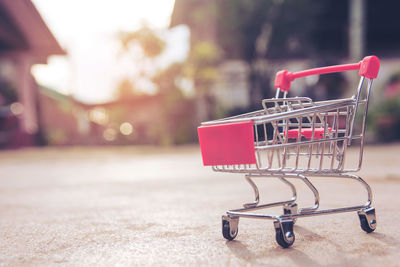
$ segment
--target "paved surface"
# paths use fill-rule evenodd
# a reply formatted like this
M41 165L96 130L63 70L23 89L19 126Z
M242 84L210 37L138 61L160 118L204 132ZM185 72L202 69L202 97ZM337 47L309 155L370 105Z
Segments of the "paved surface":
M57 149L10 151L0 152L0 265L8 266L25 265L103 265L208 265L329 266L399 266L400 236L399 226L400 174L400 145L367 147L363 169L360 173L372 186L374 194L374 205L377 209L378 227L374 233L366 234L360 228L356 212L299 219L295 227L296 241L291 249L281 249L275 241L272 221L241 219L239 226L239 235L234 242L226 242L221 235L220 216L229 208L240 207L244 202L252 200L251 189L240 175L214 172L202 166L199 152L196 147L179 148L174 151L139 148ZM365 197L363 189L353 182L336 179L314 178L315 184L320 190L322 208L328 208L363 203ZM290 191L276 180L260 181L262 201L281 200L289 195ZM312 204L312 197L302 184L295 182L299 187L299 206Z

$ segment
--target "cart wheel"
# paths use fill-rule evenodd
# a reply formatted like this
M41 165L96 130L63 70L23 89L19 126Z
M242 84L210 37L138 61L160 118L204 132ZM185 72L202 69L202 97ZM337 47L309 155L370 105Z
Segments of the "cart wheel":
M230 241L232 241L237 236L238 232L238 219L232 219L226 216L223 216L222 223L222 233L224 238Z
M370 233L374 231L376 229L371 228L368 223L366 216L360 215L359 217L360 221L360 225L363 231L368 232L366 233Z
M359 215L361 229L367 233L369 233L373 232L376 228L376 223L377 225L375 213L375 208L372 207L372 208L362 210L358 212L358 217Z
M276 240L279 245L284 248L287 248L294 244L295 239L295 236L293 231L293 227L294 223L291 219L286 221L275 221L274 223L276 234Z

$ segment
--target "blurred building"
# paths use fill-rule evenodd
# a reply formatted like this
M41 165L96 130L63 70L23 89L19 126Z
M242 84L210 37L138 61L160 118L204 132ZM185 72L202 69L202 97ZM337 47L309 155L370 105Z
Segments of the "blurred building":
M39 114L40 122L40 130L44 143L50 145L82 145L91 141L90 134L90 130L96 127L94 122L90 121L89 116L89 110L86 105L74 99L73 97L62 94L54 90L39 85L38 90L39 90L38 101L40 104Z
M80 144L115 145L169 145L193 142L194 136L192 127L191 118L188 114L193 116L193 104L191 100L183 100L173 104L167 103L163 95L146 95L127 97L121 98L111 102L95 104L81 104L80 106L85 110L90 123L89 130L88 139ZM83 135L81 133L81 140L85 140Z
M222 109L229 110L237 108L247 108L250 104L250 99L249 90L250 86L248 77L250 73L249 65L245 61L241 60L226 60L218 66L218 70L219 74L216 80L214 90L212 91Z
M66 55L52 34L36 9L30 0L20 0L16 1L0 0L0 7L0 120L0 147L6 147L35 144L40 141L40 125L38 97L38 87L34 79L31 74L31 68L33 64L46 64L47 58L51 55Z
M249 94L250 86L248 79L250 73L249 64L244 60L223 54L222 60L218 60L216 68L218 74L208 91L197 88L196 105L197 120L198 122L210 119L213 115L209 113L225 113L230 110L247 108L250 104L250 98ZM187 25L191 31L191 37L190 41L192 50L196 50L196 45L207 43L218 48L220 47L220 38L219 34L220 26L220 20L219 16L223 16L220 12L221 2L212 0L194 1L176 0L171 20L170 27L174 27L183 24Z
M93 124L90 129L91 142L86 142L89 144L111 144L115 145L128 144L158 144L159 139L157 135L160 131L160 127L163 123L163 115L160 109L161 105L160 100L157 96L152 96L145 95L134 97L127 97L106 103L92 104L86 104L82 107L86 109L89 119Z
M129 97L104 103L90 104L80 102L70 96L65 95L44 87L40 86L39 91L41 131L47 145L65 146L72 145L90 146L91 145L117 145L140 144L159 144L163 134L167 134L162 128L167 121L164 115L160 109L162 100L156 96L150 96L144 95L139 97L129 98Z
M44 87L40 87L39 99L41 106L40 110L41 118L41 130L47 144L60 146L77 145L85 146L96 145L169 145L193 142L194 128L191 123L191 115L193 115L193 100L183 100L173 104L167 103L164 97L160 95L140 95L126 96L109 102L92 104L82 103L70 96L65 95Z

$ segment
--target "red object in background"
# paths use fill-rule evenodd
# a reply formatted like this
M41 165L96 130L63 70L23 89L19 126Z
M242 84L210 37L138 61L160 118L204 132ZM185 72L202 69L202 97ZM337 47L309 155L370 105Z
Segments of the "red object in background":
M318 140L323 138L324 136L324 128L315 128L314 131L314 140ZM301 131L301 136L305 137L303 138L310 139L311 141L312 133L312 128L302 128ZM290 129L292 130L288 130L288 138L293 139L297 139L299 130L297 129ZM327 128L327 129L330 133L332 129L331 128ZM286 134L286 132L283 133Z
M253 123L250 121L236 123L205 126L198 127L198 132L203 161L204 166L217 165L249 164L256 164L254 141Z
M0 119L0 133L1 131L0 140L0 149L7 148L17 148L26 146L30 146L34 145L34 136L26 133L21 130L19 126L20 121L15 115L11 115L1 118Z
M396 97L398 95L400 95L400 78L397 79L389 84L389 85L384 88L384 93L385 97L389 98Z

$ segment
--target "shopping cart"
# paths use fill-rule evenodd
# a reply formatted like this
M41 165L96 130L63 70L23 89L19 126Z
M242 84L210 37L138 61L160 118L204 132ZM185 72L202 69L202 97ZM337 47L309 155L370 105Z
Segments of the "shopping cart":
M377 225L375 213L375 208L371 206L372 194L370 187L361 177L349 173L359 171L362 163L365 127L369 98L373 79L377 77L380 65L379 60L376 56L368 56L358 63L332 66L307 70L294 73L283 70L276 74L275 85L277 89L275 98L263 100L261 110L237 116L201 123L198 132L204 166L212 166L213 170L219 172L244 173L247 181L254 190L255 198L254 202L244 204L242 208L229 210L222 218L222 232L225 239L232 240L237 236L239 219L241 217L273 220L277 243L284 248L291 246L295 240L293 226L297 218L345 212L358 211L361 228L368 233L374 231ZM358 70L361 77L356 93L353 97L337 100L313 102L310 98L304 97L287 98L287 94L291 86L291 82L298 78L315 75L340 72ZM331 177L352 179L361 183L367 192L367 202L362 205L319 210L319 192L306 176ZM291 188L292 196L290 200L266 204L259 204L259 190L253 179L264 177L275 177ZM314 196L314 205L310 207L298 208L296 202L297 195L295 186L287 179L292 178L301 179L312 192ZM252 213L252 211L268 208L283 205L283 214L276 215ZM350 146L358 148L358 161L346 159L346 152ZM363 86L366 77L368 81L367 85ZM283 98L279 97L283 91Z

